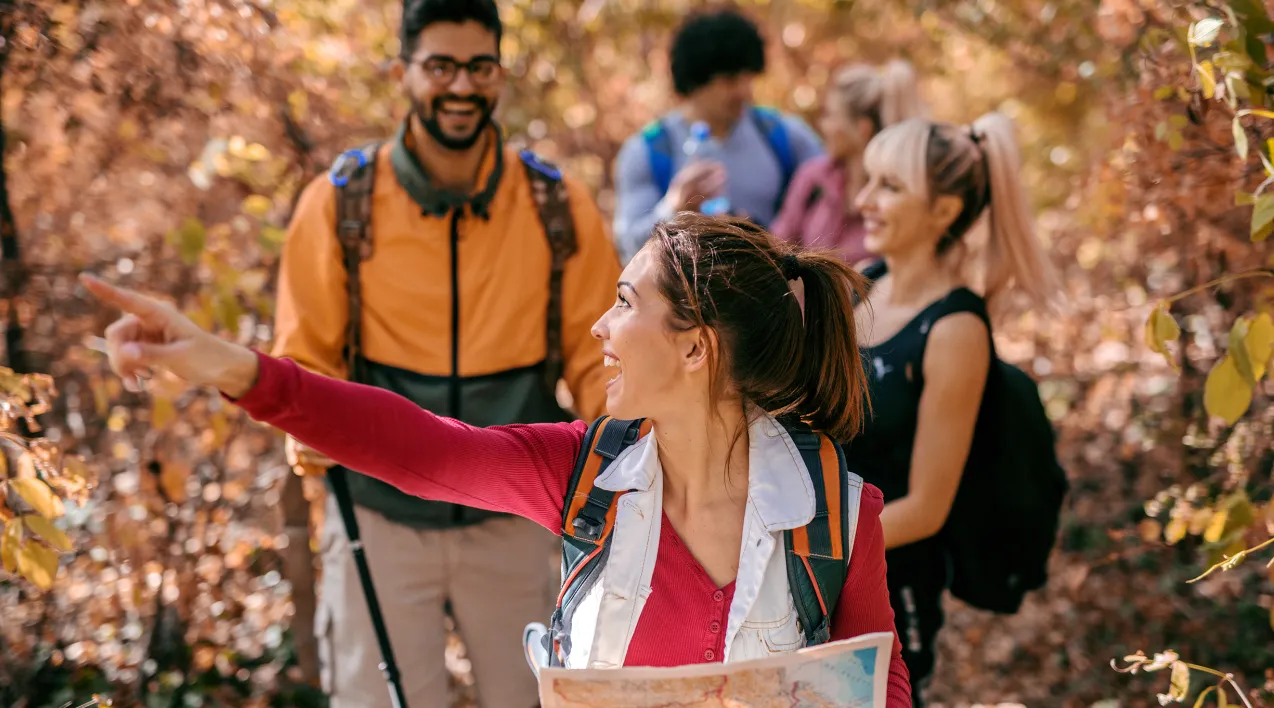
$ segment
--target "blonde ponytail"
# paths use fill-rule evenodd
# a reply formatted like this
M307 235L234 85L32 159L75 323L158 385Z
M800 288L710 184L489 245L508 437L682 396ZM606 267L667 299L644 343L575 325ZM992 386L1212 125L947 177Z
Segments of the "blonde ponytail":
M835 76L832 89L833 99L849 116L865 118L871 121L876 132L909 118L923 116L926 111L920 99L915 71L909 62L896 58L881 67L858 63L844 67Z
M986 164L989 204L990 231L984 261L985 295L989 301L1012 284L1028 294L1036 305L1047 309L1056 305L1061 288L1057 273L1047 258L1035 233L1021 176L1021 161L1013 124L1005 115L997 113L988 113L973 122L970 135L980 149Z
M919 95L916 72L910 63L896 58L887 63L880 72L880 94L878 111L882 128L895 124L912 117L924 117L926 112Z

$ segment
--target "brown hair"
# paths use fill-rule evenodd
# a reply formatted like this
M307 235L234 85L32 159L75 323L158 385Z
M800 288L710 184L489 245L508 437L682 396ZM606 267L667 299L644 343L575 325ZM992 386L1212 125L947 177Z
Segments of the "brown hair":
M907 61L893 60L881 67L859 63L849 65L836 72L829 92L832 103L853 118L861 117L868 119L872 124L874 134L889 126L911 117L923 115L924 111L919 97L914 69Z
M990 232L982 264L984 275L984 296L989 300L1013 286L1022 289L1041 307L1051 307L1060 289L1059 279L1035 235L1020 173L1020 157L1011 120L1001 114L990 112L967 127L912 118L884 130L869 143L864 159L868 172L896 175L908 188L932 200L939 196L957 196L964 206L937 244L938 254L950 252L986 212L990 215Z
M716 334L720 351L711 352L713 397L718 398L731 391L774 416L793 414L836 440L846 441L861 429L867 383L856 343L852 296L865 294L865 279L831 253L808 250L778 240L751 221L708 217L685 211L655 227L650 244L658 287L672 310L673 326L682 330L705 326ZM800 278L804 293L803 308L788 281Z

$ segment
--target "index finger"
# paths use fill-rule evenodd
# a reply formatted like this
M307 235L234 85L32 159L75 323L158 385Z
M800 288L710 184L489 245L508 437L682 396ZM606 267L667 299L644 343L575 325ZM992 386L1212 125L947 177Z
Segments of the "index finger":
M161 304L153 299L126 288L111 285L90 274L81 273L80 280L87 290L102 302L143 318L154 317L161 314Z

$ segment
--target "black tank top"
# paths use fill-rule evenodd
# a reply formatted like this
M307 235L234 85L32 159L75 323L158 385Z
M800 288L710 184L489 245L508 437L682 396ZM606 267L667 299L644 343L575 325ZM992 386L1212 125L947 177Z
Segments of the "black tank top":
M848 468L881 490L886 503L903 497L908 493L911 461L917 429L919 404L923 386L923 364L928 335L935 323L944 317L963 312L974 313L989 324L985 301L971 290L960 286L924 308L892 337L874 346L859 348L867 378L871 409L865 416L862 432L844 446ZM895 572L895 563L908 560L923 564L933 562L932 554L940 550L936 536L890 552L890 574ZM885 269L882 261L863 270L871 282L884 275Z

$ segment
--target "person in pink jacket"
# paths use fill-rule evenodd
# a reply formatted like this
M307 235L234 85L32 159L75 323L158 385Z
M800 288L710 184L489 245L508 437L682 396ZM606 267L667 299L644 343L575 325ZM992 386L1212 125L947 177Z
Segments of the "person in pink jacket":
M910 63L895 59L882 67L854 63L837 72L825 101L820 126L826 143L827 153L804 163L797 172L772 227L773 235L790 242L816 248L833 248L852 266L870 255L863 246L865 231L862 215L854 208L854 197L866 183L862 160L863 151L872 137L888 126L924 112L917 91L915 74Z

